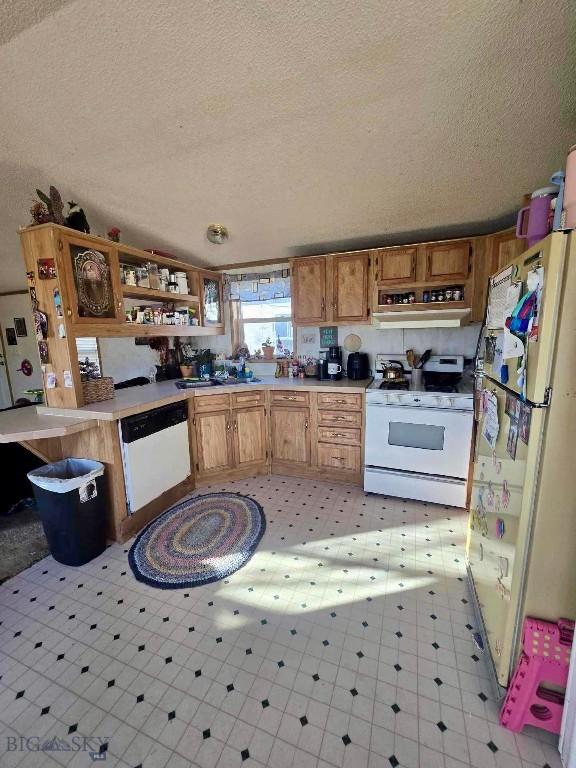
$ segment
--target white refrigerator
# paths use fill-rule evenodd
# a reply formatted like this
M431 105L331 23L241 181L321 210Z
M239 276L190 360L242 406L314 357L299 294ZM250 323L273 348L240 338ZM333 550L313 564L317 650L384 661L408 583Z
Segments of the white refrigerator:
M514 670L520 646L523 620L527 615L549 620L576 619L576 234L554 233L526 252L490 280L487 316L479 341L476 380L476 408L477 422L467 548L467 563L483 644L498 685L506 687ZM506 322L519 299L526 300L521 311Z

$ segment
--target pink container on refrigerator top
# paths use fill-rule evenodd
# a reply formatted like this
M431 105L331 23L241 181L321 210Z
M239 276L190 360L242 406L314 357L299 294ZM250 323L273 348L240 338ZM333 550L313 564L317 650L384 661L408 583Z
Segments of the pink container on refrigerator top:
M566 165L566 172L564 194L565 226L568 229L576 228L576 144L569 149Z
M516 236L519 238L526 238L528 249L547 236L551 229L550 210L551 212L551 202L558 193L558 188L549 186L536 190L532 193L530 205L521 209L518 214L516 229Z

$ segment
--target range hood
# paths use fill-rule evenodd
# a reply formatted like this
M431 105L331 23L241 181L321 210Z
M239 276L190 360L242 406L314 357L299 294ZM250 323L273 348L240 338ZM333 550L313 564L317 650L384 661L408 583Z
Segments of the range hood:
M462 327L470 322L471 308L452 308L444 307L440 309L373 312L373 326L384 330L398 328L449 328Z

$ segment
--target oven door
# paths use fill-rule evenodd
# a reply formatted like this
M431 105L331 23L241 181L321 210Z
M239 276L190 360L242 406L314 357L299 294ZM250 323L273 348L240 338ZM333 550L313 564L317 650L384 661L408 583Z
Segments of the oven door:
M467 478L469 467L473 418L472 412L447 409L371 404L367 404L365 457L365 465L448 477Z

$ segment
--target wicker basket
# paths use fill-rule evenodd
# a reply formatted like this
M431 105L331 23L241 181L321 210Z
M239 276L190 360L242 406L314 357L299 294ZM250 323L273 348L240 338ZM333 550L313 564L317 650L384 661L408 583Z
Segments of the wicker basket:
M111 377L101 377L95 379L83 380L82 384L84 404L88 404L103 401L113 398L115 394L114 385L114 379Z

